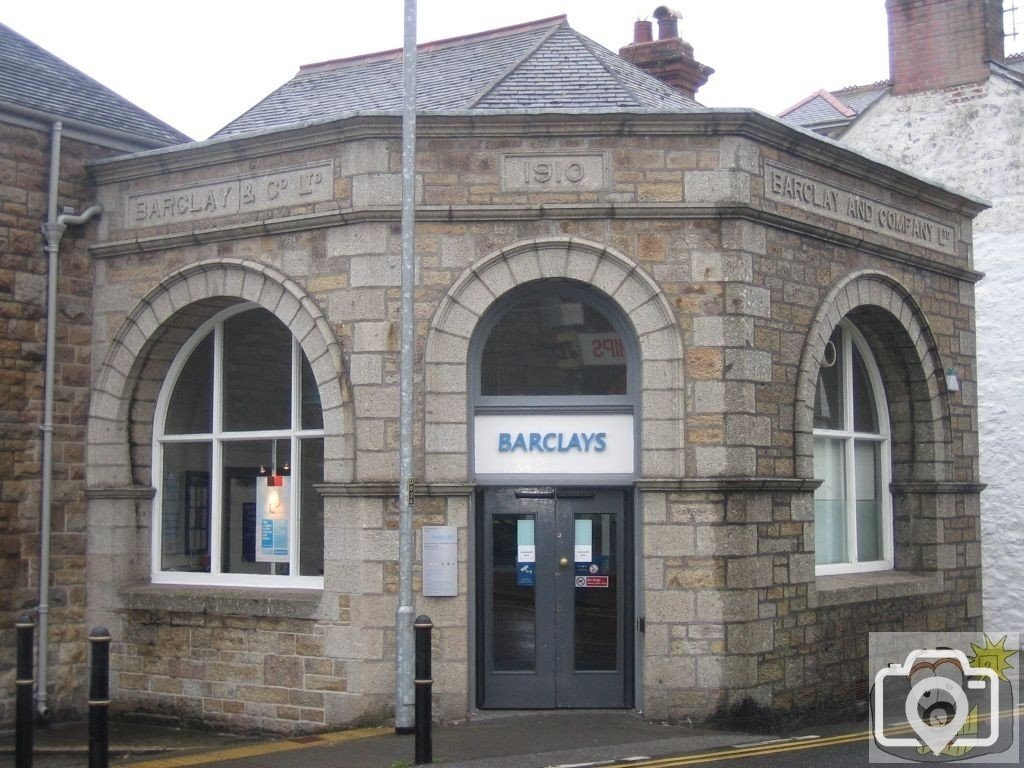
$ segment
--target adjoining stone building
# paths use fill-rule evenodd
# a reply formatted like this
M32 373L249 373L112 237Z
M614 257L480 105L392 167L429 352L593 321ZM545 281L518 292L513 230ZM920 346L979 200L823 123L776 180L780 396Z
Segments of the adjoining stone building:
M491 708L633 708L652 718L702 718L744 698L781 711L836 706L863 694L869 630L978 628L981 600L975 376L972 221L983 205L754 111L712 110L632 65L652 43L681 56L673 71L696 88L707 71L678 38L675 15L659 9L659 41L643 25L619 58L555 18L420 46L417 162L416 610L435 622L434 694L443 719ZM88 620L112 628L115 710L137 716L291 733L390 717L393 704L397 552L400 183L399 52L312 65L209 141L94 162L90 168L103 212L90 247L94 275L88 441ZM942 372L961 371L961 391L949 393Z
M0 366L0 523L0 721L0 727L13 722L15 681L15 622L20 615L38 616L40 604L48 610L50 630L38 648L47 665L40 705L58 719L80 710L86 684L86 577L85 431L90 385L92 262L87 251L90 229L74 220L94 202L94 191L85 166L91 160L185 142L189 139L0 23ZM49 426L44 414L48 272L47 244L59 246L52 385L53 408ZM51 520L48 567L42 568L41 508L44 483L49 481ZM51 480L44 480L43 435L47 425L53 440ZM49 571L48 589L40 591L40 570ZM54 205L49 241L43 229Z
M1024 622L1024 609L1019 598L1024 532L1020 524L1020 502L1024 489L1019 469L1024 450L1024 403L1019 395L1024 379L1019 295L1024 276L1019 255L1024 247L1024 148L1019 137L1024 113L1024 54L1004 55L1004 5L1000 0L932 0L928 2L888 2L891 77L883 83L828 94L819 92L781 116L829 135L855 150L989 200L992 206L975 219L975 266L987 275L977 292L977 349L982 479L988 484L983 499L985 586L985 624L995 629L1018 627ZM847 109L844 117L826 102L826 95Z

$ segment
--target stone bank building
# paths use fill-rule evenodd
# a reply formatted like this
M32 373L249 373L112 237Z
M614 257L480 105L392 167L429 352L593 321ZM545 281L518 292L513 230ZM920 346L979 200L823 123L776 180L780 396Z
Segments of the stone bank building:
M556 18L420 46L416 181L415 482L416 604L435 624L434 693L439 717L455 719L485 709L625 708L653 719L703 718L746 699L779 711L827 708L864 697L868 630L980 628L980 555L972 220L985 206L757 112L704 109L693 97L710 73L679 37L675 15L659 7L657 39L645 21L617 57ZM209 140L95 161L88 166L102 215L89 228L92 271L91 381L84 485L88 622L112 629L114 711L164 720L293 733L390 718L394 699L398 550L401 54L390 52L312 65ZM956 370L960 390L948 391L945 370Z

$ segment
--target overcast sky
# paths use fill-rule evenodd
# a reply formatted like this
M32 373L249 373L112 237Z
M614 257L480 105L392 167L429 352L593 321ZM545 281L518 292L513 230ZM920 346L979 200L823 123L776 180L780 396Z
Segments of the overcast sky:
M403 0L360 2L349 0L298 0L270 2L224 0L145 2L134 0L9 0L0 14L3 23L189 136L203 140L293 76L300 65L403 47ZM693 46L696 59L716 70L697 98L710 107L749 107L776 114L819 88L834 89L888 78L885 0L676 0L669 4L681 13L680 36ZM509 1L418 0L418 42L427 42L564 14L573 28L613 51L632 41L633 21L650 16L659 3L654 0L513 0ZM1008 41L1007 53L1020 49Z

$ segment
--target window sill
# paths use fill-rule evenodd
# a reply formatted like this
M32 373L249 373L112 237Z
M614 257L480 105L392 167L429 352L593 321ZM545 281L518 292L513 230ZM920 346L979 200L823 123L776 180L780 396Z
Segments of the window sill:
M810 607L824 607L938 593L943 590L943 577L941 572L931 573L920 573L893 571L878 571L865 573L837 574L817 577L815 581L816 590L811 594Z
M233 615L253 617L312 619L317 617L322 593L318 591L298 590L168 584L150 584L129 588L121 592L125 608L132 610L158 610L188 613L205 613L215 615Z

